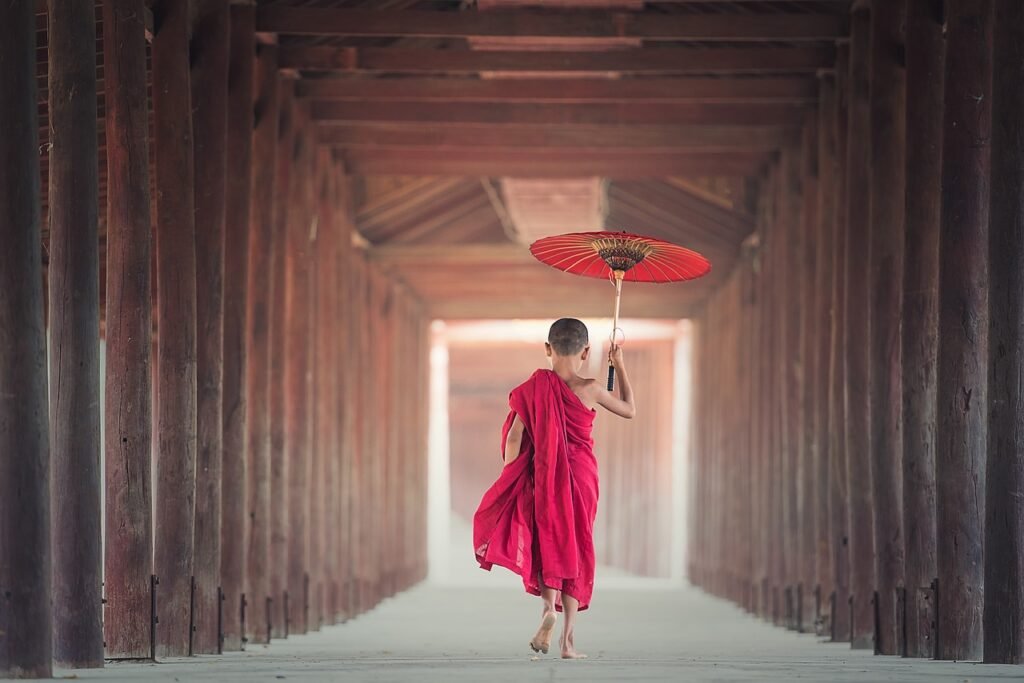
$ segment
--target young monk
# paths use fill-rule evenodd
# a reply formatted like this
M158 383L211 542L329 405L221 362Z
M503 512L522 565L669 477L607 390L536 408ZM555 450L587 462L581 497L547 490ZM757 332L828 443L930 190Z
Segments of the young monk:
M615 368L619 395L612 395L599 380L581 377L578 372L590 353L587 327L577 319L561 318L551 326L545 348L552 370L537 370L529 379L510 393L510 411L503 428L505 467L495 484L486 492L474 517L474 543L477 561L485 571L497 563L521 575L526 591L543 599L541 626L529 643L534 652L548 653L559 610L566 616L560 642L562 659L581 659L587 657L574 648L574 625L577 612L588 609L593 589L595 566L593 528L598 500L598 470L591 433L598 405L628 420L636 414L633 397L620 346L612 345L608 358Z

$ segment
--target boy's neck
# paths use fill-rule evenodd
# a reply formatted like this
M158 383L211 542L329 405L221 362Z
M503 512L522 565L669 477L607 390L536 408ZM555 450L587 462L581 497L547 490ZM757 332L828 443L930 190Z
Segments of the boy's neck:
M552 371L556 373L559 377L566 381L579 377L575 367L576 363L576 359L567 357L554 356L552 359Z

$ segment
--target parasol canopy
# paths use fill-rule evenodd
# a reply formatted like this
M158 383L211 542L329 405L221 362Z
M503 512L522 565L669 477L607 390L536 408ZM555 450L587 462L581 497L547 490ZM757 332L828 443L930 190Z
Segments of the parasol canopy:
M710 262L699 253L659 239L622 232L599 231L562 234L538 240L530 246L531 253L543 263L572 274L605 279L616 278L616 272L623 272L622 280L628 281L662 283L692 280L707 274L711 268Z
M659 239L622 232L599 231L562 234L541 239L529 246L531 252L540 262L572 274L611 280L615 285L616 293L611 342L616 344L622 285L623 281L663 283L691 280L704 276L711 270L711 263L699 253ZM608 391L614 387L614 368L609 362Z

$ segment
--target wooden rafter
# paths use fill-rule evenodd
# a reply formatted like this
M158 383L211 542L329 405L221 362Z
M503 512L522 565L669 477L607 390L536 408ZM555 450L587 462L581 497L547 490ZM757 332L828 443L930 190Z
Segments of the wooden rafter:
M287 34L380 37L461 38L482 37L548 38L637 38L646 40L761 41L833 40L847 33L846 23L841 15L827 14L728 15L724 14L665 15L624 12L600 12L544 13L533 11L444 12L430 11L386 11L270 6L260 9L257 18L258 31Z
M832 66L834 55L833 47L694 47L648 48L603 52L553 52L404 49L400 48L304 47L281 47L279 65L283 69L322 71L370 71L408 73L550 72L670 74L814 72Z
M501 176L524 177L576 177L599 176L614 178L657 178L669 176L745 176L755 174L767 159L767 155L749 152L676 154L651 153L593 154L540 151L506 150L499 153L490 149L479 152L396 150L350 150L345 152L345 160L353 172L369 175Z
M366 124L324 124L318 130L319 143L341 148L471 149L488 148L543 148L577 150L618 150L627 149L672 151L757 150L775 149L792 137L795 128L764 126L729 126L707 125L683 126L613 126L587 125L569 126L501 125L385 124L370 123Z
M760 102L801 103L816 101L817 91L816 82L808 77L716 78L700 77L613 79L528 79L422 78L383 79L354 77L344 78L302 79L296 85L296 95L324 100L367 101L484 102L577 103L624 102L635 104L651 102L697 102L720 103Z
M448 104L429 102L403 103L398 102L376 103L356 103L315 100L310 107L312 119L318 121L359 122L394 122L452 124L585 125L707 125L785 126L800 121L806 110L806 105L782 104L737 105L733 104L655 104L639 107L623 104L536 104L516 103L499 107L485 103L458 103Z

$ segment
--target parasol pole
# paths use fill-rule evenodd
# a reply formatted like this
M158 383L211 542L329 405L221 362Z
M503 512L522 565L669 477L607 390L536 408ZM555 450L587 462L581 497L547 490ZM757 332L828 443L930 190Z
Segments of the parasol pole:
M619 316L622 285L625 272L624 270L613 270L616 293L615 300L613 323L610 340L612 346L614 346ZM615 369L610 358L609 361L607 390L612 391L614 387L614 381Z

